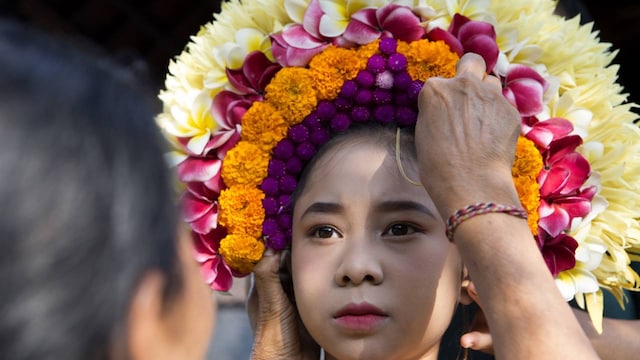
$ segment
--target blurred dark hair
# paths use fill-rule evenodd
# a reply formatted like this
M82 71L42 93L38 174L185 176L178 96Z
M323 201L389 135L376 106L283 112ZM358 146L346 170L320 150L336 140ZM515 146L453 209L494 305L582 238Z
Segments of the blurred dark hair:
M167 278L166 298L180 291L180 283L177 268L177 212L172 198L171 180L162 157L162 140L153 122L150 97L138 90L127 71L79 50L59 39L54 39L20 24L0 19L0 226L0 359L106 359L116 343L123 347L129 301L142 275L152 269L160 269Z

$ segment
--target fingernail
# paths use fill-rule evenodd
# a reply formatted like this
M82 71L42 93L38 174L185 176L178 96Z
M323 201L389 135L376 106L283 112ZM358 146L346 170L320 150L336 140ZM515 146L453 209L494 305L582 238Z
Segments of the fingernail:
M263 254L263 256L273 256L275 253L275 251L271 248L267 247Z

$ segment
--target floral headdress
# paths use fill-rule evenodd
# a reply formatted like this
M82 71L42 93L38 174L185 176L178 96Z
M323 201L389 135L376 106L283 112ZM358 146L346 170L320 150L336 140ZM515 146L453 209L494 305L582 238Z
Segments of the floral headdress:
M211 288L226 292L232 285L232 276L248 275L266 247L279 250L289 246L291 235L291 210L288 203L303 167L330 137L358 122L394 123L401 127L414 125L417 114L416 98L425 80L432 76L453 77L458 58L468 51L482 55L488 70L502 80L504 96L519 110L523 124L512 175L538 246L563 295L588 309L597 328L602 328L602 288L609 290L624 304L624 289L639 290L639 276L628 266L640 251L640 132L633 122L636 118L616 80L617 66L610 65L615 55L588 25L580 25L579 18L567 19L554 15L554 0L369 0L235 0L223 3L221 11L193 37L182 54L170 63L165 90L159 94L165 109L156 120L176 149L170 157L183 184L184 220L191 225L198 260Z

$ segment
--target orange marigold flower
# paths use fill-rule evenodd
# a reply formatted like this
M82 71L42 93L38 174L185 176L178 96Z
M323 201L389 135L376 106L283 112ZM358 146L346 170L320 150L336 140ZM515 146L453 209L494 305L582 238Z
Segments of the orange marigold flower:
M312 77L308 69L296 67L289 67L280 70L266 87L265 92L265 98L268 103L278 110L284 119L289 126L300 123L317 105L317 97L315 88L319 82Z
M227 186L233 186L242 184L256 186L261 183L266 176L269 159L269 153L262 150L256 145L246 141L240 141L237 145L227 152L221 171L221 175L224 182Z
M264 102L256 101L252 105L243 116L242 121L242 128L241 139L245 141L250 142L258 146L263 152L268 153L281 140L286 136L287 130L287 125L281 115L274 107L269 104Z
M357 55L361 63L361 68L365 68L367 63L368 59L378 52L380 40L378 39L368 44L362 45L357 49Z
M242 234L229 234L220 243L219 251L226 263L228 265L234 270L242 274L247 274L251 273L255 265L262 257L264 250L264 246L263 242L253 237Z
M218 199L219 207L218 221L220 225L225 226L230 233L238 234L242 233L257 238L261 236L262 232L262 225L265 216L265 212L262 206L262 200L266 196L263 192L254 186L240 185L236 185L222 191Z
M413 80L417 80L426 81L428 78L438 76L448 78L454 77L456 65L459 59L458 55L450 50L447 44L441 41L434 42L426 40L420 40L409 43L398 41L397 51L405 55L407 59L407 71Z
M540 202L540 190L537 178L544 165L542 157L539 151L533 142L521 136L519 136L517 144L515 160L512 169L512 174L517 191L522 205L528 213L528 224L533 234L537 236L538 230L538 221L539 217L538 210Z
M330 100L335 98L338 94L345 80L347 80L355 78L359 70L365 68L366 64L357 53L356 50L330 46L312 59L309 64L311 76L316 79L316 88L319 100Z

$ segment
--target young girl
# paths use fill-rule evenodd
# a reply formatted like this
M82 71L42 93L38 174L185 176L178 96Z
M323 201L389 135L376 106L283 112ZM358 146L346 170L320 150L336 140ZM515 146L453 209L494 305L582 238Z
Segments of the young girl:
M518 200L509 170L480 189L469 179L480 178L490 169L494 175L511 168L508 145L517 137L510 106L500 99L494 79L475 80L470 76L460 76L447 82L427 83L423 97L424 111L432 115L420 117L417 131L419 135L424 122L429 122L429 140L424 133L416 141L421 152L416 155L411 132L370 125L349 130L334 138L321 149L301 177L294 200L291 255L291 269L295 304L304 328L331 359L437 359L441 337L448 326L458 301L468 303L470 299L462 285L466 277L461 255L479 289L482 298L488 298L486 310L492 323L498 354L510 358L515 355L556 356L584 351L585 358L595 356L566 304L559 295L532 240L525 221L503 214L486 214L458 227L455 245L447 239L442 214L461 203L493 197L507 204ZM280 358L312 357L313 349L297 344L295 312L286 314L287 301L277 281L275 263L256 266L256 286L258 295L256 332L255 359ZM461 139L480 123L485 126L503 125L491 133L507 141L474 135L475 145L448 148L447 154L432 155L456 138ZM482 62L465 56L461 61L459 73L484 74ZM462 131L448 130L453 136L447 138L434 136L442 128L447 129L455 114L468 121L458 124ZM447 175L471 163L481 164L462 178L467 185ZM439 99L437 108L426 90L434 90L446 95L446 100ZM546 340L548 347L531 344L554 336L563 340L560 344ZM418 179L440 191L427 192L423 186L413 183ZM514 334L526 334L527 342L514 341ZM446 168L427 164L444 161L450 164ZM462 115L469 105L478 113ZM521 252L517 260L508 259L509 254ZM529 282L536 283L536 291L529 290ZM575 337L561 337L565 330ZM457 98L455 91L467 93ZM448 107L455 104L466 104L462 107Z
M297 309L309 333L329 354L328 358L401 359L419 358L437 354L439 341L450 321L459 296L464 275L461 260L456 248L444 237L444 222L424 188L409 183L399 172L393 148L396 134L394 129L371 127L356 130L332 141L316 159L299 188L300 193L294 207L291 267ZM408 176L418 179L415 154L404 159ZM408 153L414 144L403 135L402 144Z

